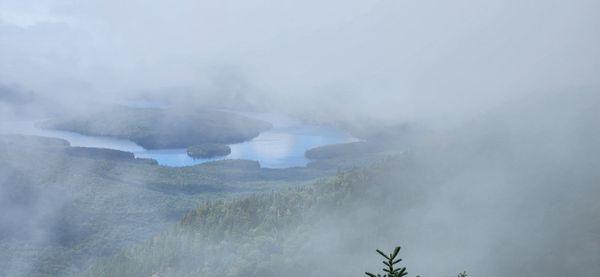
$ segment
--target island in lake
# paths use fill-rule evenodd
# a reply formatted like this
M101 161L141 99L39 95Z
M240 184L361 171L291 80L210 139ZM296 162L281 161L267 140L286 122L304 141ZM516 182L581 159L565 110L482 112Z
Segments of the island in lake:
M187 148L187 155L193 158L198 159L204 159L218 157L226 156L231 154L231 148L227 145L223 144L209 143L204 144L196 145Z
M65 115L39 123L38 127L79 133L85 135L106 136L130 140L147 149L162 149L185 148L196 145L213 144L232 144L247 141L257 136L262 132L272 128L271 123L233 113L213 110L182 110L154 108L135 108L119 106L100 110L84 115L79 114Z

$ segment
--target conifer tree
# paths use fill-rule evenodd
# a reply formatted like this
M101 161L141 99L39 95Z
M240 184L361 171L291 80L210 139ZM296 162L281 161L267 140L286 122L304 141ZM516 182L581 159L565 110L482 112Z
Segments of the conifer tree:
M407 275L406 267L395 268L395 265L403 259L396 258L401 248L399 246L394 249L394 251L388 255L387 255L379 249L375 250L386 259L382 263L387 266L382 269L388 274L381 275L379 274L376 275L369 272L365 272L365 274L371 277L402 277Z
M369 272L365 272L366 275L370 277L402 277L407 275L406 267L394 267L403 259L397 258L397 256L401 248L400 246L397 246L392 253L386 255L384 252L378 249L375 251L385 258L383 263L386 267L382 268L385 273L383 275L379 274L374 274ZM457 277L468 277L468 275L465 271L457 275Z

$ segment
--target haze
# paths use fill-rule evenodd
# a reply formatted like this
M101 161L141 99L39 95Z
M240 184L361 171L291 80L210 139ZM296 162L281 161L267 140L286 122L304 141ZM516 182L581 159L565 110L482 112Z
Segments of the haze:
M300 1L280 0L83 1L65 0L0 0L0 167L0 236L1 276L259 276L359 276L380 266L374 248L385 250L400 244L411 276L449 276L465 270L472 276L596 276L600 275L600 186L600 0L395 1L391 0ZM190 148L195 146L216 147L227 154L191 162ZM257 153L275 153L292 162L270 169L268 157L241 153L245 142ZM167 157L168 165L143 150L175 151L189 162L178 167L177 156ZM99 140L97 146L68 140L73 134ZM107 138L121 140L127 147L101 147ZM292 119L297 123L281 127L273 122ZM305 157L285 157L293 149ZM232 220L230 226L213 218ZM59 141L29 135L67 139ZM211 151L196 147L204 155Z

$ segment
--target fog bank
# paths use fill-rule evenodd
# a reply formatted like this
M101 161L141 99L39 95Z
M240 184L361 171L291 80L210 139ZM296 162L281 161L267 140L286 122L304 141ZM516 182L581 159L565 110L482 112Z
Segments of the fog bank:
M471 114L526 92L563 88L598 86L600 69L597 1L490 1L478 3L464 0L451 2L437 1L302 1L179 1L175 3L160 1L58 1L3 1L0 5L1 60L0 81L7 84L18 84L61 102L77 106L83 100L105 100L109 98L123 98L140 93L153 93L169 97L183 93L194 95L197 103L213 94L226 103L243 101L260 108L316 114L321 117L391 120Z

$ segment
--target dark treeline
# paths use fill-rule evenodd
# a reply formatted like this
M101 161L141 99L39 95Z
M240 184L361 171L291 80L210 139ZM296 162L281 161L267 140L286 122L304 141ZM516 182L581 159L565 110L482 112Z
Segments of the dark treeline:
M599 230L597 205L592 204L600 191L596 181L600 178L595 168L600 168L598 145L600 131L594 121L598 117L599 97L590 91L571 94L555 94L543 97L533 96L491 111L457 129L432 135L407 151L384 158L376 164L339 173L335 178L310 185L267 194L258 194L233 200L207 202L184 216L180 224L159 236L101 262L89 269L87 275L136 276L290 276L354 276L373 267L372 249L387 245L406 244L406 265L421 274L445 276L466 270L476 276L585 276L598 271L595 234ZM563 260L565 252L571 256L567 261ZM550 246L545 241L561 242Z
M44 128L71 131L87 135L108 136L131 140L147 149L184 148L195 145L210 143L230 144L246 141L258 136L260 132L271 128L270 123L227 112L213 110L209 110L145 108L118 107L102 107L86 114L67 114L55 119L48 120L38 125Z

